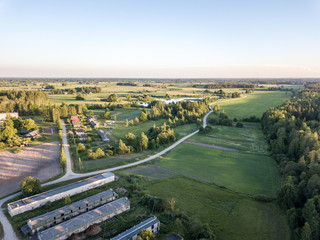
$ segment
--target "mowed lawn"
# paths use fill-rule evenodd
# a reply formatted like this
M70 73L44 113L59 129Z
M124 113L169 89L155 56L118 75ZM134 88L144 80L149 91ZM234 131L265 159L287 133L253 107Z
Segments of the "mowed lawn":
M223 186L237 192L253 195L257 195L261 194L265 195L274 196L279 188L281 181L281 177L275 162L271 157L262 155L249 154L238 152L230 152L199 146L192 145L187 143L183 143L171 151L159 161L159 165L165 168L176 171L184 175L203 181L214 183L218 185Z
M228 115L229 117L234 118L234 117L238 118L242 118L249 117L254 115L258 117L261 117L263 113L271 107L275 107L281 105L286 101L290 99L291 94L283 91L257 91L249 95L245 98L234 101L225 102L217 103Z
M271 240L290 240L289 231L285 218L274 204L258 202L246 197L224 190L211 184L202 183L185 177L174 177L163 180L154 182L147 185L147 190L150 194L167 199L174 198L176 201L176 208L183 212L189 216L197 216L204 222L209 224L219 240Z

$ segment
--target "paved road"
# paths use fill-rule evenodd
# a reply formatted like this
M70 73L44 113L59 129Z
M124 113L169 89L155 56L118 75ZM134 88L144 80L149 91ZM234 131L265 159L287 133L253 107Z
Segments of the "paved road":
M152 160L157 158L171 150L187 139L199 132L198 130L184 137L173 144L167 148L156 154L152 156L142 160L129 164L107 169L86 173L77 174L72 171L72 164L67 137L66 125L63 121L63 126L62 133L63 131L62 145L64 149L66 156L67 160L66 165L66 174L62 177L56 180L43 184L41 185L44 186L49 185L60 182L72 179L89 176L117 170L127 168L141 164ZM4 214L3 209L1 209L0 214L0 220L2 224L5 233L4 240L18 240L11 225L7 219ZM223 102L239 100L239 98L235 98L237 99L233 99L218 101L210 104L210 110L203 118L203 127L207 127L207 118L213 111L211 105ZM20 194L21 193L17 193L0 200L0 207L6 201ZM243 98L248 96L244 96Z

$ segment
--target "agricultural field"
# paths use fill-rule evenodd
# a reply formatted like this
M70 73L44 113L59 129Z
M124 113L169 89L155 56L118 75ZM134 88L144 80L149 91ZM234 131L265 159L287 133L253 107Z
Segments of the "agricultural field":
M42 144L35 146L26 148L19 153L13 153L8 151L4 151L0 152L0 182L1 188L0 197L4 196L20 189L19 185L21 180L27 176L33 176L38 178L42 181L47 180L60 174L59 146L59 142L57 141L55 142Z
M256 91L247 95L247 97L236 101L232 101L220 103L217 104L221 107L221 109L225 111L231 119L236 118L240 118L240 119L249 117L255 115L253 116L261 117L263 113L271 107L275 107L285 103L285 101L289 100L291 96L290 92L287 93L283 91Z
M256 239L267 240L271 239L278 240L286 240L290 239L289 232L285 217L281 215L280 211L274 204L258 202L246 197L222 189L214 185L201 182L184 177L174 177L163 180L150 182L146 187L148 192L153 195L167 199L172 198L176 200L176 208L183 212L189 216L198 216L203 221L209 224L212 228L218 239L225 240L230 240L237 239L241 240Z

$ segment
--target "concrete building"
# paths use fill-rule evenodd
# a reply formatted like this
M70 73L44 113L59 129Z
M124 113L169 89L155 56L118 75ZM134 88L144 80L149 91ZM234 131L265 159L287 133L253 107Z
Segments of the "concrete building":
M106 204L102 206L75 217L67 221L61 223L55 226L38 233L38 240L63 240L69 238L73 234L82 232L92 225L102 222L130 209L130 201L125 197Z
M11 217L21 213L37 208L44 205L48 202L53 202L61 199L68 195L70 196L86 191L90 189L95 188L113 181L115 180L115 175L110 172L103 174L99 175L79 181L65 186L54 189L22 199L8 204L8 211Z
M3 121L7 119L8 118L18 118L19 116L18 112L9 112L7 113L0 113L0 121Z
M98 135L101 137L101 140L107 142L105 141L109 141L109 138L105 135L104 131L99 129L100 130L97 130Z
M52 211L28 220L27 224L31 233L33 234L40 231L53 226L69 219L97 207L114 200L117 198L117 194L111 189L100 193L99 193L71 204Z
M112 238L109 239L112 240L136 240L137 236L140 232L142 230L148 229L154 233L155 235L160 229L160 222L155 216L146 220L118 235Z

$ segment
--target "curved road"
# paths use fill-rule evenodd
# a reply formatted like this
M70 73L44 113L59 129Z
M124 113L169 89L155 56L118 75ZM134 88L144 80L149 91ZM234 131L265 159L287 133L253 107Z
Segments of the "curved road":
M63 126L62 133L63 131L62 146L64 149L66 156L67 160L66 165L66 172L64 176L60 178L41 185L43 186L50 185L56 183L72 179L94 175L117 170L127 168L141 164L152 160L157 158L171 150L187 139L191 137L199 132L198 130L184 137L160 152L154 155L139 161L132 163L116 167L91 172L87 173L74 173L72 170L72 163L70 154L69 150L69 146L67 138L66 125L63 121ZM4 231L4 240L18 240L18 239L10 223L4 214L4 210L5 209L1 208L0 213L0 220L2 224ZM207 119L209 115L213 112L211 105L223 102L238 100L242 98L236 98L237 99L232 99L214 102L209 105L210 111L204 116L203 121L203 127L205 128L207 125ZM0 200L0 206L2 206L4 202L20 194L20 192L13 194L4 198ZM244 98L248 96L241 97Z

